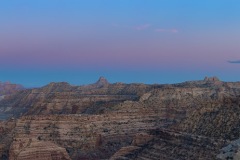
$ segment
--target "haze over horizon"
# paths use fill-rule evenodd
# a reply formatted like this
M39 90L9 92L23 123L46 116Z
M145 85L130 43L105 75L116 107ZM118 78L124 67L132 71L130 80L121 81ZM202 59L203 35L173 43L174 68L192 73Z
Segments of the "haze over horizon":
M145 83L175 83L190 80L199 80L207 76L217 76L224 81L239 81L240 55L240 18L240 1L215 0L211 1L207 0L198 1L186 0L180 1L176 0L162 1L152 0L127 0L123 1L95 0L70 1L64 0L43 0L39 1L22 0L20 1L0 1L0 81L9 81L22 84L27 87L43 86L52 81L66 81L72 84L86 84L95 82L100 76L104 76L111 82L123 82L130 83L134 82Z

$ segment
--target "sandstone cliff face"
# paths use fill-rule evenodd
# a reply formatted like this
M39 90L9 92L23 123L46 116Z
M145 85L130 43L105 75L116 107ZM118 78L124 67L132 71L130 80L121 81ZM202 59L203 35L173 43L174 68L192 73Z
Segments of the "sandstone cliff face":
M214 99L210 101L208 101L203 105L190 113L180 124L175 125L176 130L187 132L193 134L202 135L218 139L219 138L227 140L232 140L236 139L240 137L240 130L239 126L240 120L240 97L236 96L238 97L224 97L221 99Z
M9 160L31 160L29 159L36 160L70 160L70 158L66 151L66 149L58 146L55 144L51 142L45 141L40 141L33 139L29 138L31 139L14 139L13 143L11 145L10 149L10 153Z
M133 111L129 112L121 111L117 111L113 114L95 115L66 115L38 116L26 116L21 118L17 120L15 130L14 142L15 146L19 146L21 142L26 142L30 139L36 139L41 142L51 141L59 146L67 149L70 156L74 159L88 158L91 159L102 158L100 159L109 158L113 154L119 149L123 147L132 143L134 137L137 133L146 131L150 129L155 129L155 124L154 122L155 114L147 109L133 108ZM11 147L10 151L17 150L15 147Z
M47 159L120 159L200 159L216 159L220 149L227 145L232 140L238 139L240 135L239 125L240 121L240 84L222 82L215 78L207 78L202 81L192 81L179 84L165 85L125 84L120 83L110 84L105 78L100 78L95 84L84 86L72 86L67 83L52 83L44 87L38 89L24 90L12 95L5 97L0 104L3 113L10 113L14 116L19 118L6 121L1 123L0 133L1 151L2 158L19 159L41 159L40 154ZM49 146L49 150L45 149Z
M152 108L157 114L156 122L157 128L160 128L160 132L154 136L154 140L139 148L134 148L140 146L131 145L131 146L123 148L124 153L121 150L114 155L113 158L120 159L124 159L128 158L133 159L208 159L210 160L215 159L221 147L227 144L229 140L239 138L239 122L240 118L238 114L239 110L240 95L239 88L230 87L226 84L220 86L215 84L211 87L188 87L184 85L184 87L175 87L171 86L166 88L156 89L143 95L139 100L145 105ZM165 127L171 130L164 130ZM129 147L130 152L126 152Z
M221 143L217 143L213 140L207 137L195 136L190 134L178 132L174 132L167 130L157 130L149 132L154 138L149 142L144 145L140 146L130 146L123 148L126 150L121 154L117 153L110 158L113 159L119 159L154 160L174 160L176 159L181 160L185 160L192 159L190 160L198 159L211 160L216 159L216 155L221 146Z

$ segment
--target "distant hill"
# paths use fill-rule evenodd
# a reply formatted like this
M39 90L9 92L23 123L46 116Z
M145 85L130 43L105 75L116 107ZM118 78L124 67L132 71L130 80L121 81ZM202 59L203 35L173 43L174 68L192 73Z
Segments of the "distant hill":
M21 85L17 84L13 84L9 82L1 82L0 80L0 96L7 95L14 93L17 91L24 89L25 88Z

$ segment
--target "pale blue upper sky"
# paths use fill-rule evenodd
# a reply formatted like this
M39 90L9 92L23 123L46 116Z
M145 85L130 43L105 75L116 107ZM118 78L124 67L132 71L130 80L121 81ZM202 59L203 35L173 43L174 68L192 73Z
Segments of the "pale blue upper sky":
M40 86L53 81L67 81L74 84L84 84L93 82L101 75L105 76L112 82L121 81L126 82L163 83L172 83L195 79L201 79L206 75L215 75L226 81L240 81L239 69L240 51L240 1L234 0L33 0L1 0L0 5L0 81L9 80L16 83L21 83L27 86Z

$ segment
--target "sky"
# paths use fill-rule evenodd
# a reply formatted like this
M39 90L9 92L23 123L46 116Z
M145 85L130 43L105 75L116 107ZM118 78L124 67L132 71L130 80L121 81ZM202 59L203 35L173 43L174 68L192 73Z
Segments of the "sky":
M27 87L43 86L50 82L57 82L66 81L75 85L81 85L95 82L101 76L105 76L110 82L141 83L176 83L185 81L202 79L206 76L217 76L224 81L240 81L240 9L240 1L233 0L136 0L13 0L0 0L0 81L9 81L22 84Z

